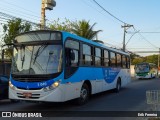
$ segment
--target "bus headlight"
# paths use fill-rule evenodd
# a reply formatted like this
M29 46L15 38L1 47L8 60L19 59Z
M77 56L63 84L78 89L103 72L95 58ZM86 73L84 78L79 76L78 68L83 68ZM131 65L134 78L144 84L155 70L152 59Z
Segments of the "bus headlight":
M14 90L15 88L13 84L12 85L11 81L9 81L9 87Z
M59 86L60 82L61 81L57 81L55 82L50 86L44 88L42 89L46 92L52 90L53 90Z

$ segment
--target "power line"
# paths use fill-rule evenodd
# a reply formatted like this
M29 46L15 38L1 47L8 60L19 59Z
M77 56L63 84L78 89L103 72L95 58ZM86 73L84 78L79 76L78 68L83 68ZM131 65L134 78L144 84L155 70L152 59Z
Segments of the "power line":
M127 45L130 41L133 36L140 31L136 31L138 32L134 32L129 39L125 45Z
M159 53L159 51L134 51L134 53Z
M36 18L37 19L32 18L33 16L32 15L26 14L23 12L18 12L20 13L14 12L12 9L12 11L8 9L6 9L0 8L2 10L6 11L10 13L13 13L17 15L25 17L25 18L29 18L33 20L38 21L40 19ZM27 15L28 15L30 16L28 17Z
M156 34L158 33L159 35L160 32L140 32L138 33L143 33L141 34L146 33L153 34L151 33ZM134 32L127 32L128 34L132 34Z
M0 17L0 19L7 20L7 21L11 19L3 18L5 17Z
M1 12L0 11L0 16L11 19L18 19L16 18L23 20L21 21L27 22L33 25L38 26L39 26L39 24L31 21L27 20L17 17L11 15Z
M103 7L95 0L92 1L94 2L103 10L111 16L120 22L124 24L128 24L127 23L121 20L112 14Z
M22 9L33 14L34 11L29 10L17 5L4 1L2 2L10 5L12 6L16 6L14 7ZM34 14L35 17L40 18L39 16L35 16ZM33 15L32 14L32 16L33 16Z
M152 49L153 51L153 48L127 48L130 49ZM157 49L156 47L155 49Z
M149 41L139 32L135 29L135 27L132 28L139 34L139 35L142 39L146 41L151 45L156 48L159 48L153 44Z

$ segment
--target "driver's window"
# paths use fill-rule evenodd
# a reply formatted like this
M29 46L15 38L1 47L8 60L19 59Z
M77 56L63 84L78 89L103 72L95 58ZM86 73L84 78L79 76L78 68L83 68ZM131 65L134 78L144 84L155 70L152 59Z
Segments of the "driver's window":
M74 67L78 66L79 62L79 42L71 40L67 40L65 47L67 48L65 48L65 52L66 66L68 66Z
M65 44L65 65L66 63L65 68L65 78L67 78L73 75L78 68L79 62L79 55L80 57L79 52L79 47L80 49L79 44L79 42L69 39L68 39Z

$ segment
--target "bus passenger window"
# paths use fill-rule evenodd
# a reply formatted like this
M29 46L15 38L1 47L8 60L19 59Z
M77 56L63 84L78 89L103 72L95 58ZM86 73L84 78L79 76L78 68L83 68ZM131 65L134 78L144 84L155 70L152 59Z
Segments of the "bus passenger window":
M95 48L95 66L101 66L101 49L99 48Z
M109 52L106 50L104 50L104 66L107 67L109 66Z
M116 54L112 52L110 52L110 57L111 65L112 67L116 67Z
M122 58L122 67L125 68L126 68L126 56L123 55Z
M121 55L119 54L117 54L117 67L121 67L122 65Z
M130 61L129 57L125 57L127 58L127 68L130 68Z
M83 45L83 60L82 61L83 65L88 65L88 66L92 65L92 60L93 62L91 52L91 46L84 44Z

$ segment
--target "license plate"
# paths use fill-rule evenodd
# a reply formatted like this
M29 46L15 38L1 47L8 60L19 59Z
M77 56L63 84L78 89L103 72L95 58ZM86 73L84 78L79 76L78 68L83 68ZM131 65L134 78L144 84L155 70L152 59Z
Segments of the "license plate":
M27 92L23 93L23 95L25 98L29 98L32 97L32 93L25 93Z

